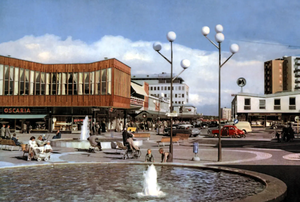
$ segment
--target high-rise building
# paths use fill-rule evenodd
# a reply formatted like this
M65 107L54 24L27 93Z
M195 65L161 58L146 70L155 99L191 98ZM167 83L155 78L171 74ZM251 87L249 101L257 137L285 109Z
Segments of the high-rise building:
M146 74L132 75L131 80L138 83L143 84L143 82L147 82L149 85L149 95L159 97L163 94L163 97L170 99L170 90L171 86L170 84L171 79L170 74L168 74L164 72L160 73L162 74ZM173 104L185 104L189 103L189 87L188 85L184 83L184 81L181 77L177 77L173 82Z
M225 120L231 121L231 108L221 108L221 118L223 119L227 119Z
M283 91L283 70L282 66L283 63L283 59L274 59L276 60L271 60L264 63L264 93L267 94L272 94L274 93Z
M264 65L264 90L265 94L271 94L284 91L291 91L300 90L300 57L298 56L285 56L285 57L265 62Z

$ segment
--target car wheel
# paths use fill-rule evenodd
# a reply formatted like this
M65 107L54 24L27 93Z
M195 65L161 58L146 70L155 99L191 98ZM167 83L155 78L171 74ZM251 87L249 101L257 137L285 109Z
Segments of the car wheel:
M244 128L243 130L245 135L247 132Z

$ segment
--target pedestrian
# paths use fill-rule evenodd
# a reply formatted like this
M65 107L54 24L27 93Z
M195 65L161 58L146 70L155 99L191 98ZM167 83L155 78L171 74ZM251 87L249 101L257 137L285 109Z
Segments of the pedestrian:
M11 139L12 137L10 130L10 125L7 125L7 128L5 128L5 135L6 139Z
M1 138L3 138L4 140L5 136L5 124L3 124L1 130Z
M16 146L21 146L22 142L19 142L18 138L14 132L12 139L15 143Z
M61 135L60 130L57 130L55 137L54 135L52 139L60 139L61 137Z
M160 147L159 152L161 155L161 163L170 162L174 161L173 160L173 158L172 153L166 152L165 153L162 147L161 149Z
M39 135L37 140L36 141L37 145L40 147L44 146L45 144L46 146L46 141L43 141L43 136L41 135Z
M103 134L105 131L106 133L106 125L104 121L102 121L101 126Z
M151 149L149 149L148 148L147 153L145 157L145 162L154 162L154 157L152 153L151 154Z

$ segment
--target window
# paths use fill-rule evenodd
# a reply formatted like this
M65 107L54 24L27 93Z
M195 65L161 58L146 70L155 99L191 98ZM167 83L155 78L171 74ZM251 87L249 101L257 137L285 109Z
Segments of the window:
M35 72L35 93L33 94L37 95L40 95L40 72L36 71L38 72Z
M56 95L56 86L57 88L56 83L56 73L51 73L51 84L52 82L51 91L51 95Z
M168 90L170 90L170 87L168 87Z
M182 90L186 89L184 88L186 87L182 86Z
M62 80L61 79L62 77L62 73L57 73L57 81L56 79L57 87L57 95L61 95Z
M46 73L42 72L41 75L40 81L41 85L41 91L40 89L41 95L45 95L45 82L46 80L45 79Z
M107 86L108 84L107 94L111 95L112 81L111 83L112 74L111 76L112 72L112 68L108 68L107 71Z
M96 95L100 95L100 70L98 71L96 71L96 88L95 93Z
M67 84L68 82L67 87L67 91L68 93L66 94L71 95L73 94L73 74L71 73L66 73L68 74L67 79Z
M175 104L177 104L177 101L175 101Z
M67 73L62 73L61 83L62 91L61 95L67 95Z
M84 73L84 94L88 95L89 93L90 95L89 90L89 85L90 77L89 73Z
M46 82L45 87L46 87L45 91L45 95L51 95L51 82L50 77L51 79L51 74L50 73L46 73L46 80L45 78Z
M251 99L249 98L245 98L244 101L244 110L251 110Z
M151 92L153 89L153 87L150 87Z
M24 84L25 72L23 68L21 68L19 69L20 79L20 95L24 95Z
M95 72L91 72L90 75L90 82L91 80L90 87L90 94L94 95L95 93Z
M30 71L26 69L25 72L25 95L29 95L29 75Z
M164 90L167 90L167 87L165 85Z
M78 82L78 75L80 74L76 73L73 73L73 78L74 92L73 91L74 95L78 95L79 93L78 92L78 87L79 89L78 85L79 87Z
M106 94L107 86L107 82L106 84L107 80L107 69L103 69L102 71L101 69L101 94Z
M291 110L295 110L296 108L296 98L294 97L290 97L289 100L289 109Z
M175 94L175 98L177 98L177 94Z
M34 93L34 81L35 77L34 76L35 72L32 70L30 72L30 82L29 91L29 95L33 95Z
M184 94L182 94L182 98L184 98Z
M160 90L160 87L157 87L157 90Z
M280 104L280 99L274 99L274 110L280 110L281 109Z
M79 73L78 84L78 95L82 95L83 93L83 73L81 72Z
M19 95L19 68L17 67L15 67L14 80L14 95Z
M266 108L265 103L267 101L263 100L259 100L259 109L265 109Z
M181 90L181 86L180 87L179 85L178 90Z
M0 95L3 95L3 78L4 74L3 76L4 68L4 67L1 63L0 66Z

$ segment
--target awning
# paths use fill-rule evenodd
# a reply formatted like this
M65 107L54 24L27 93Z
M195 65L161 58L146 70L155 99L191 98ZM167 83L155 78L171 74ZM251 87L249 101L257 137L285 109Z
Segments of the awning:
M0 118L3 119L41 119L45 117L47 115L45 114L35 114L37 115L29 114L0 114Z
M132 82L131 81L131 85L134 90L136 93L141 95L148 96L146 92L145 91L143 86L140 86Z

